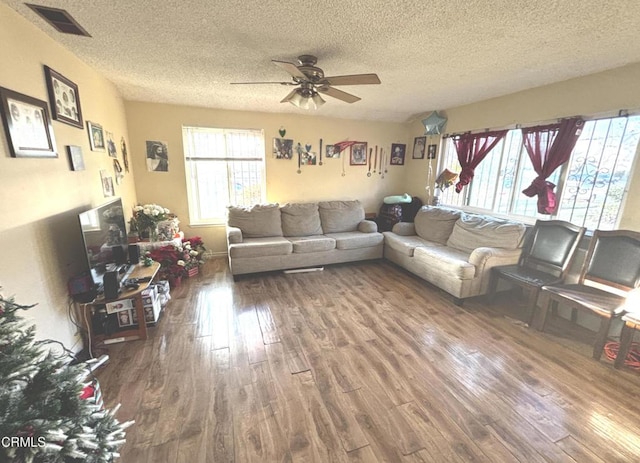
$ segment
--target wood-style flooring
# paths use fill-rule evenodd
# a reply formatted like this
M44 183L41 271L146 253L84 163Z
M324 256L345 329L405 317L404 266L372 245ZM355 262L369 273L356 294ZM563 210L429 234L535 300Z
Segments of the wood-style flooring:
M312 462L408 462L640 462L640 375L633 371L614 371L611 361L590 359L591 345L567 333L555 318L548 333L536 332L518 321L518 313L527 303L506 292L490 308L481 297L456 307L449 296L386 261L329 266L322 272L291 274L274 273L243 277L235 283L228 272L225 259L210 259L199 276L189 280L176 290L158 326L150 330L150 339L109 346L110 363L98 374L108 407L121 403L120 420L134 419L121 454L123 463Z

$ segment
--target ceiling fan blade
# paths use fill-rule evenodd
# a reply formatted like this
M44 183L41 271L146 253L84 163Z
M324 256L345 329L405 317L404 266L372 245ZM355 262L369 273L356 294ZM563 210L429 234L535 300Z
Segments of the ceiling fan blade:
M350 94L342 91L332 87L320 87L316 89L319 92L348 103L353 103L362 99L352 94Z
M381 82L379 78L376 74L370 73L372 74L360 74L339 76L325 77L324 81L325 81L330 85L357 85L376 84L380 84Z
M272 60L273 63L289 73L292 77L300 79L307 80L307 76L303 73L292 63L275 60Z
M279 102L284 103L285 103L290 101L296 93L298 89L294 89L285 97Z
M264 84L270 84L289 85L297 85L296 83L292 82L232 82L231 85L243 85Z

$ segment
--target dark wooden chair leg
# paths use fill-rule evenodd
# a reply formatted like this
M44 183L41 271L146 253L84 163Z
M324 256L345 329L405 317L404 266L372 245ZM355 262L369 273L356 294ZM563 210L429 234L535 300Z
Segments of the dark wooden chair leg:
M548 313L552 305L557 307L557 301L553 300L554 299L549 298L547 304L540 308L538 312L539 314L537 322L535 328L540 331L544 331L546 325Z
M625 323L622 328L620 339L620 344L618 352L614 364L615 368L620 368L624 367L626 358L631 346L632 341L634 332L634 328L629 326Z
M533 324L535 316L537 309L537 305L538 297L540 292L540 288L536 287L529 288L528 305L528 315L527 313L528 320L528 324L530 327L534 325Z
M600 360L607 340L610 327L611 323L611 317L603 317L601 321L600 328L596 337L596 341L594 345L593 354L593 358L596 360Z
M499 278L499 276L497 272L493 270L491 270L489 285L487 296L488 303L489 302L493 302L497 289Z

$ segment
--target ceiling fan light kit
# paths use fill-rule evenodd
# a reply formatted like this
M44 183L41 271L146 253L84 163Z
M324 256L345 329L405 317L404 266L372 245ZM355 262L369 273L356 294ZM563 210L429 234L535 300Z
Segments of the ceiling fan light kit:
M317 109L325 103L319 92L347 103L358 102L360 98L331 86L381 84L380 80L376 74L359 74L329 77L325 77L323 70L316 66L317 58L312 55L300 55L298 59L298 65L284 61L272 60L273 63L287 72L291 75L292 80L285 82L238 82L232 84L273 84L299 86L290 92L280 103L288 102L301 109Z

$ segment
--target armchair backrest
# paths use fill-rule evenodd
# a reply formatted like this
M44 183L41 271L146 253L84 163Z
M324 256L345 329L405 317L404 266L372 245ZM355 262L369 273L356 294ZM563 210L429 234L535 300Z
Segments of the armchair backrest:
M528 236L521 256L520 265L527 267L532 267L557 274L561 279L565 277L579 244L585 232L585 228L577 226L568 222L559 220L538 220Z
M627 230L604 231L596 230L593 236L580 278L580 283L592 286L603 286L623 292L627 292L640 286L640 233Z

